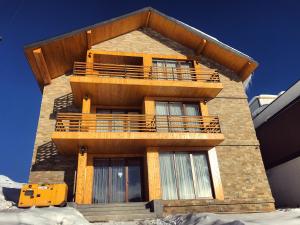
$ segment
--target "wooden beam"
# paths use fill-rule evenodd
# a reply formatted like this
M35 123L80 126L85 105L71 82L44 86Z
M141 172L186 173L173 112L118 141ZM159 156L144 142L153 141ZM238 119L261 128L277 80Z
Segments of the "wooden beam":
M43 53L41 48L40 48L33 50L33 54L38 68L41 76L43 80L44 85L50 84L51 82L51 78L46 62L44 58Z
M151 11L149 11L147 15L147 18L145 26L146 27L150 26L149 25L150 18L151 14Z
M246 80L250 74L251 74L254 69L252 69L252 66L251 61L250 63L249 61L245 63L239 72L240 73L238 73L241 78L242 81ZM255 66L254 68L256 68Z
M203 39L202 40L199 44L195 52L196 52L196 55L200 55L203 51L207 43L207 40Z
M87 32L86 30L87 42L87 48L88 50L91 49L92 43L92 32L93 31L89 30Z

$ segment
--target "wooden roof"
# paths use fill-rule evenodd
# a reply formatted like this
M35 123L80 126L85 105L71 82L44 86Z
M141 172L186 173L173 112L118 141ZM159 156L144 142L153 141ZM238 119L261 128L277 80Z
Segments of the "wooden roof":
M90 46L121 35L143 27L149 27L162 35L179 43L189 48L194 50L197 55L203 55L231 69L241 76L241 80L245 80L256 68L259 64L250 57L221 42L205 33L164 14L150 7L149 7L109 20L49 39L24 46L25 53L36 79L42 89L44 85L51 83L51 79L55 78L71 71L73 66L74 61L84 60L87 51Z

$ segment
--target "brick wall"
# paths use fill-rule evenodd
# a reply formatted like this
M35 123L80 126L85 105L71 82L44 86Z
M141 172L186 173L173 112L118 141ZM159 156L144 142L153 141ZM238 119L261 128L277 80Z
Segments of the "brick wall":
M215 205L210 207L215 211L267 211L273 209L273 200L262 162L260 150L253 125L243 85L235 73L203 57L202 56L201 61L202 66L216 69L219 71L224 88L218 96L208 102L208 107L209 113L219 115L222 131L225 136L225 141L216 147L217 151L221 177L224 190L225 200L220 203L219 201L213 201L205 204ZM35 145L31 172L30 177L30 182L58 182L67 181L70 186L73 181L76 164L75 158L65 157L58 154L56 149L51 140L51 133L54 129L55 120L53 119L57 111L67 112L79 110L72 105L71 97L71 91L67 76L62 76L53 80L51 84L45 87L44 90L40 116ZM157 33L149 29L141 29L112 39L93 46L93 48L110 51L133 52L172 55L192 55L193 51L181 45L163 37ZM166 212L176 212L176 201L173 206L170 205L166 207ZM203 201L194 207L200 209L209 209L206 207L202 207ZM180 210L184 210L183 206Z
M44 87L39 119L34 148L32 161L32 165L29 178L29 182L34 183L56 183L67 182L69 189L69 193L68 197L71 201L73 193L73 188L74 176L76 165L76 161L74 157L67 157L60 155L51 139L51 135L54 130L56 113L61 112L66 112L79 111L73 104L73 100L69 80L67 76L63 75L58 78L54 79L50 85Z

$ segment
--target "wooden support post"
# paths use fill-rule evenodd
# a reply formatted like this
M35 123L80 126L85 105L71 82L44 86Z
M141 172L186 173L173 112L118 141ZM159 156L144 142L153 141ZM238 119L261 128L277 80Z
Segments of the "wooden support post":
M143 107L143 114L145 114L146 118L145 117L146 122L146 126L149 131L150 132L154 131L155 127L156 129L156 125L155 116L153 115L157 114L155 112L155 103L154 99L146 97L144 100Z
M161 199L162 197L161 189L160 174L159 151L158 153L158 147L148 147L146 150L147 165L148 175L148 191L149 201L154 200Z
M87 43L87 49L90 50L92 45L92 32L93 31L90 30L86 31Z
M153 58L149 55L143 57L144 74L145 79L149 79L151 75L152 59Z
M87 156L86 174L86 179L84 193L84 200L83 198L84 204L92 204L92 199L93 183L94 169L93 162L93 158L90 154L88 155Z
M197 81L201 81L201 67L200 63L196 60L193 61L193 62L195 70L196 75L196 79Z
M201 101L199 107L200 105L200 111L202 116L209 116L208 108L207 103L203 100Z
M219 169L217 155L216 150L217 149L213 148L208 151L208 157L210 165L211 170L212 180L215 197L218 200L224 200L224 195L223 190L220 173Z
M79 149L78 157L77 170L76 187L75 202L78 204L84 204L84 197L86 178L86 174L87 156L87 152L82 149ZM83 148L85 147L81 147L79 148Z
M46 85L51 83L51 78L46 62L41 48L40 48L33 50L33 54L38 68L40 74L43 80L43 83Z

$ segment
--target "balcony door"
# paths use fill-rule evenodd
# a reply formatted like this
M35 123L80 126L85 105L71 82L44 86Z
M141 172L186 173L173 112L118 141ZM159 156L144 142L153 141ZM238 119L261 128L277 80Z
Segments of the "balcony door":
M93 191L93 203L109 203L132 202L137 202L142 201L142 184L141 159L137 158L123 158L101 159L94 159L94 168Z
M104 116L98 116L97 121L97 132L127 132L136 131L135 123L132 123L129 118L124 116L124 115L129 114L134 115L139 114L139 111L137 111L131 110L133 111L114 109L97 109L95 113L100 114Z
M157 132L198 132L200 131L200 119L199 121L200 112L199 105L193 103L171 102L164 102L156 101L157 128Z
M167 60L155 59L154 59L152 64L153 66L152 73L152 77L156 79L163 80L193 80L191 74L192 62L188 61Z

